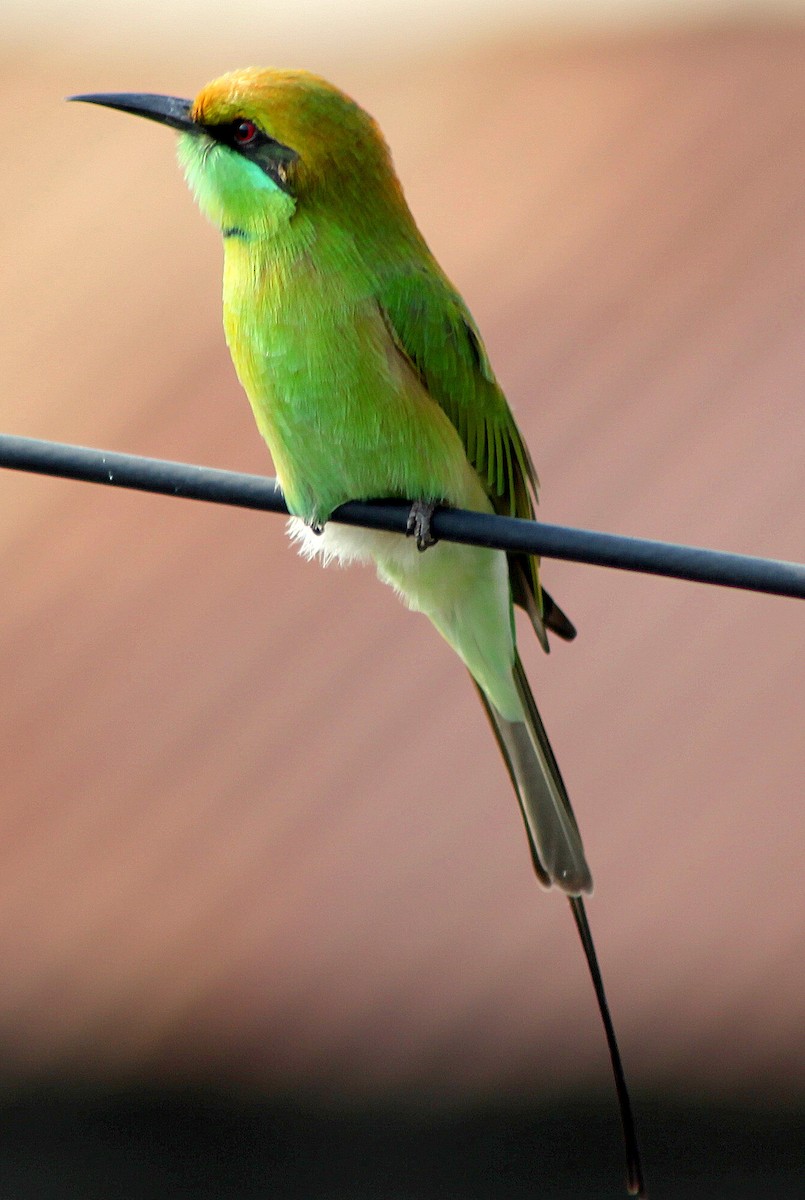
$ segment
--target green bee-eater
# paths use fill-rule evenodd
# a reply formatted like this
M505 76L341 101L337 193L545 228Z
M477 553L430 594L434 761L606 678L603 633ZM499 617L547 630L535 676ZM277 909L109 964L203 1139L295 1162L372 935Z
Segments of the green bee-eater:
M525 608L545 649L548 629L570 639L576 631L539 585L536 559L432 540L429 520L436 503L533 519L538 478L468 309L431 254L407 206L384 139L372 118L341 91L306 71L247 69L222 76L191 100L125 93L74 97L150 118L179 130L179 159L201 209L221 231L224 244L224 326L232 358L272 457L292 517L291 531L306 555L373 562L381 579L394 587L410 608L425 613L467 666L486 708L522 809L536 873L545 886L555 885L569 896L592 971L612 1053L627 1132L631 1192L641 1192L642 1180L621 1069L581 898L593 886L571 805L517 653L513 605ZM335 509L347 500L406 497L412 501L410 539L327 522Z

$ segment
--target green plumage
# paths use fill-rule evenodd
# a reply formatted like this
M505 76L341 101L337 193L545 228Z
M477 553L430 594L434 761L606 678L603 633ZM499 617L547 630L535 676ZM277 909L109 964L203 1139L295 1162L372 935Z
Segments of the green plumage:
M612 1062L625 1134L629 1192L645 1195L631 1106L581 894L592 889L592 880L566 790L517 652L513 604L525 608L546 650L546 627L570 640L576 632L540 585L535 558L443 542L420 553L416 543L393 535L326 523L336 506L351 499L402 497L416 502L419 513L432 502L532 518L538 482L529 455L489 363L479 332L463 302L431 256L409 212L380 131L368 115L339 90L306 72L249 69L216 79L191 102L171 97L127 93L74 97L159 121L181 131L179 158L202 209L224 236L224 325L233 360L269 448L291 513L291 531L308 556L370 561L410 608L424 612L470 670L498 742L524 817L535 870L542 883L567 893L598 999Z
M465 663L481 691L520 801L539 877L573 895L591 889L591 879L569 800L516 655L513 601L524 606L547 649L536 560L479 548L440 544L421 555L410 540L329 524L321 537L313 533L340 503L353 499L397 497L532 518L536 499L537 477L471 315L432 257L407 208L384 142L372 120L339 91L304 73L246 72L218 80L197 97L193 114L201 130L182 137L179 155L198 202L225 235L224 323L232 358L272 455L291 512L298 518L291 528L308 556L373 561L382 580L394 586L409 607L424 612ZM254 153L226 142L235 115L256 136ZM551 602L550 622L567 636L573 629ZM283 177L273 168L282 155Z

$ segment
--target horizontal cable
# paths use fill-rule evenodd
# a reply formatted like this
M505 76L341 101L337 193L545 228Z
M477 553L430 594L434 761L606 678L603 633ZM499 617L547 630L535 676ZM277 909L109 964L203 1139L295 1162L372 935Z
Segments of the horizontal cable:
M805 565L559 526L457 509L439 509L432 518L432 533L440 539L585 563L805 599ZM287 513L287 507L277 482L270 478L9 435L0 435L0 466L37 473L241 507ZM396 501L350 502L338 508L331 519L344 523L405 534L410 505Z

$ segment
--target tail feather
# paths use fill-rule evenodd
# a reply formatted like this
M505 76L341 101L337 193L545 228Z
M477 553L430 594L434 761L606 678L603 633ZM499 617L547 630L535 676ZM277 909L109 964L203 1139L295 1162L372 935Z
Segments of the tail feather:
M561 775L518 655L513 670L515 683L526 718L525 722L509 721L500 715L479 685L475 684L499 746L523 815L535 872L544 887L555 885L567 894L592 980L609 1050L623 1130L627 1169L627 1189L630 1195L645 1199L646 1193L642 1164L632 1107L617 1040L581 893L592 891L592 879L585 859L578 828Z
M541 884L546 888L550 888L552 882L543 867L531 832L527 814L523 802L512 762L506 742L502 735L499 724L500 718L495 709L478 683L470 676L485 710L491 727L496 739L503 759L508 771L521 811L526 830L534 870Z
M582 898L570 896L569 901L592 981L609 1051L622 1125L627 1169L627 1190L629 1194L643 1200L647 1196L640 1149L632 1106L623 1065L592 936Z
M535 869L540 882L547 887L554 885L571 897L592 892L592 877L586 861L580 835L563 780L518 656L514 668L514 680L524 714L524 721L512 721L503 717L479 688L479 692L506 764L523 814Z

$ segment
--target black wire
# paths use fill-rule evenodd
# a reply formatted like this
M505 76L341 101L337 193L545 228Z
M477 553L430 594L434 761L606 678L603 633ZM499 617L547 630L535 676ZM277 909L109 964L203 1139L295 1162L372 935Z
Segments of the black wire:
M622 536L455 509L439 509L434 515L431 528L436 538L464 543L767 593L805 599L805 565ZM288 513L281 491L273 479L181 463L141 457L11 435L0 435L0 465L8 468L241 507ZM348 524L405 533L410 505L402 502L351 502L338 508L332 519Z

